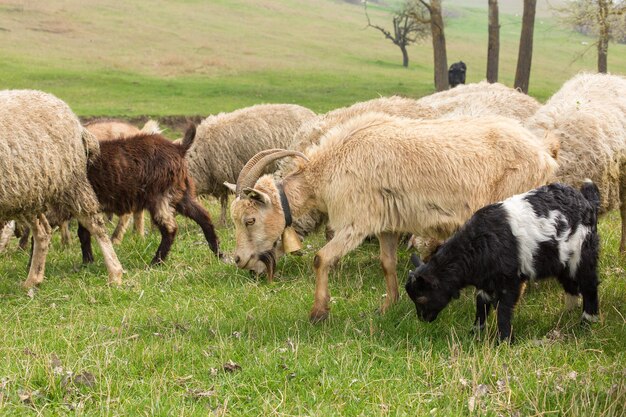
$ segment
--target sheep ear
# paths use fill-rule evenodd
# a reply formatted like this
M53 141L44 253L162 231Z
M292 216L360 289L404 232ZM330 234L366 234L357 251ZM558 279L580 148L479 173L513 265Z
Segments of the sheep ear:
M414 253L412 253L411 256L411 261L416 268L420 267L423 263L420 258L419 256Z
M232 183L226 182L224 182L223 185L227 187L231 192L235 193L236 191L236 185Z
M242 190L244 196L249 199L253 200L265 205L269 205L271 203L270 199L268 195L264 193L249 187L247 187Z

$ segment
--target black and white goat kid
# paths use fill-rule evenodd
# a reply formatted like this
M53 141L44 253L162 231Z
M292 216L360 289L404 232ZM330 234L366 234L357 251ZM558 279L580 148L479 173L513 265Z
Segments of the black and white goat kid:
M428 322L435 320L439 312L454 298L458 298L461 288L472 285L477 288L476 307L476 326L482 328L492 305L497 308L497 321L500 340L512 339L511 322L514 307L522 293L527 280L555 276L562 285L570 302L582 293L583 303L583 320L594 322L598 320L597 268L599 245L597 222L599 195L597 186L590 181L586 181L579 191L563 184L550 184L485 207L477 211L464 226L435 252L428 263L422 263L415 254L412 259L417 269L410 272L406 285L407 292L415 304L418 316Z

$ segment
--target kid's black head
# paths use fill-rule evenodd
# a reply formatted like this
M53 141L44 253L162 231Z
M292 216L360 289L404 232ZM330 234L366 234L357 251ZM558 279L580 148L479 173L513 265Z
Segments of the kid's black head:
M458 289L451 292L444 288L442 288L440 280L432 273L432 268L428 268L428 264L423 263L417 255L412 254L411 259L416 268L409 272L409 276L405 285L405 289L415 305L418 317L424 321L431 322L436 319L440 311L444 309L453 297L458 298Z

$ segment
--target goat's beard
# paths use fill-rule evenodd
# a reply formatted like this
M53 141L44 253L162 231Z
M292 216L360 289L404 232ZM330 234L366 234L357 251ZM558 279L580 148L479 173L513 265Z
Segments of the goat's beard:
M273 276L275 271L276 263L276 259L273 248L272 250L263 253L259 255L259 260L265 265L267 276L268 274L268 280L273 280Z

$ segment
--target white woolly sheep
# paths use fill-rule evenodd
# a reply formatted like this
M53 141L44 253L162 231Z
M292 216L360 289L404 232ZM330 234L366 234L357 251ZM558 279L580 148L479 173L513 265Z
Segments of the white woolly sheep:
M107 235L102 217L98 213L98 201L87 179L86 173L87 165L99 152L98 142L88 131L81 126L79 120L65 103L52 95L32 90L5 90L0 92L0 173L0 220L20 219L26 222L33 232L34 246L31 267L23 287L31 287L43 282L46 256L49 248L51 229L44 214L48 210L66 212L73 215L95 235L102 250L109 273L109 282L119 284L123 271Z
M626 78L620 76L605 74L580 74L568 81L527 122L527 126L539 136L548 129L560 142L558 181L580 188L585 178L590 178L600 189L602 212L620 208L622 223L620 249L622 253L626 252Z
M278 147L287 147L291 142L295 133L303 123L315 116L312 111L301 106L288 104L261 104L237 110L233 112L209 116L198 126L194 142L187 154L190 174L195 181L197 195L209 194L219 199L221 204L220 224L225 225L228 196L228 189L224 182L233 183L246 162L255 154L263 150Z
M380 243L380 256L387 286L387 296L382 307L383 312L398 299L396 268L396 251L399 234L408 232L439 239L446 238L468 219L475 210L485 205L549 182L558 165L540 140L518 123L507 118L493 117L425 121L390 116L379 113L366 113L332 129L323 137L319 145L308 148L305 156L295 151L269 151L255 156L243 169L237 183L237 196L230 208L236 231L235 263L241 268L272 274L274 269L273 249L283 234L283 242L290 242L290 220L316 208L328 214L329 225L335 232L334 236L315 256L316 285L314 305L309 317L313 322L327 318L329 295L327 285L329 269L343 256L354 249L369 235L377 235ZM308 163L298 159L296 168L280 181L270 175L260 176L267 165L277 158L294 155L309 158Z

